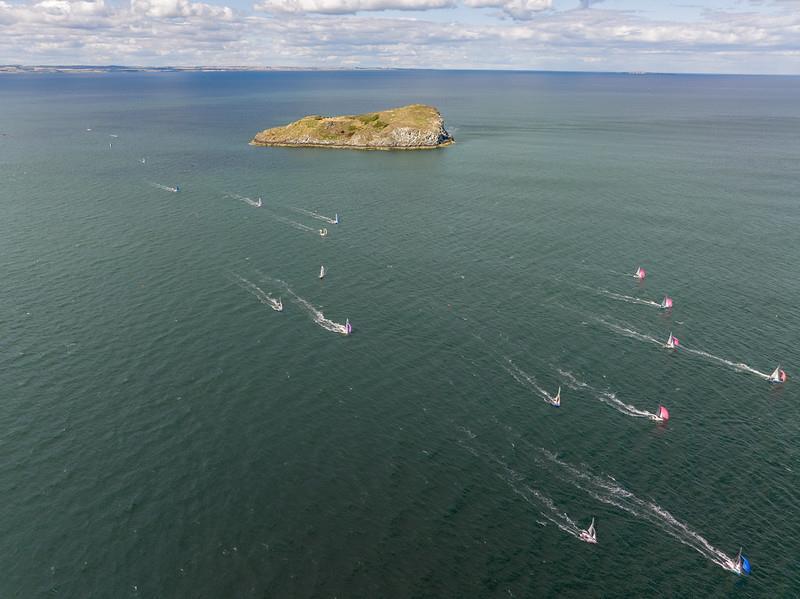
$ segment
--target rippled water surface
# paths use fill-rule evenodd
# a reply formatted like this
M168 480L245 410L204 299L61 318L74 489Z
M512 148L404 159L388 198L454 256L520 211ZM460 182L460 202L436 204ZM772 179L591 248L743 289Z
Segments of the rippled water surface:
M340 73L29 75L0 77L0 547L1 597L380 597L793 596L800 583L798 502L800 227L800 78L439 72ZM439 151L402 153L253 148L246 144L256 131L310 114L356 113L412 102L438 105L458 143ZM727 568L741 545L753 564L753 576L742 580ZM772 386L762 378L780 363L791 376L786 385ZM600 542L592 547L577 538L594 516ZM661 403L673 416L665 426L648 419ZM670 353L660 345L673 331L683 348ZM676 303L667 314L654 306L667 293ZM650 273L642 283L630 276L639 264ZM548 405L560 385L562 408ZM340 334L349 317L355 334Z

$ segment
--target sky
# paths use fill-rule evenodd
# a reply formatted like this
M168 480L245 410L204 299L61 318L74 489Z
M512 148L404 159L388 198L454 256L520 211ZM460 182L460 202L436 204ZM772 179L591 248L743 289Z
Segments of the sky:
M688 73L800 74L800 0L271 0L0 0L0 64L106 64L152 66L268 66L353 68L372 67L676 72Z

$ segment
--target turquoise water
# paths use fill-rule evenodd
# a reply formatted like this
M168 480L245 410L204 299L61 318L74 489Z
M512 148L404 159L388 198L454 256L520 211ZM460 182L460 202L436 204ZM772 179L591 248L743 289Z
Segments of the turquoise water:
M290 597L791 596L797 594L800 539L798 520L799 239L800 78L439 72L43 75L0 77L0 450L1 597ZM458 143L436 152L398 153L252 148L246 143L256 131L312 113L352 113L422 101L438 105ZM744 580L724 568L742 545L754 572ZM599 543L592 547L575 536L596 517ZM792 378L774 387L763 379L779 362ZM663 403L672 414L666 426L635 415L654 412ZM684 348L673 354L658 346L673 331ZM651 306L667 292L676 302L670 314ZM356 330L348 339L334 330L348 317ZM284 312L274 312L264 294L283 299ZM562 386L560 411L544 401ZM642 284L630 276L639 264L650 272ZM334 226L303 211L342 218ZM320 327L312 307L332 323Z

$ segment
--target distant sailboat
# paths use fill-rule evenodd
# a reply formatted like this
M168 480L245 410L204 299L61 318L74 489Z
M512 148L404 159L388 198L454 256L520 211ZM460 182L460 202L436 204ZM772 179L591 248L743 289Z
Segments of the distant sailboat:
M670 417L669 411L663 405L659 405L656 415L654 419L657 422L667 422Z
M176 193L180 192L180 187L176 185L170 190Z
M334 218L333 220L333 224L339 224L339 220L338 213L336 213Z
M140 160L140 161L142 164L146 164L146 157L142 157Z
M345 328L345 335L349 337L352 333L352 326L349 320L350 319L346 319Z
M259 197L256 204L253 206L257 207L261 207L262 205L262 199L259 195Z
M634 277L640 280L640 281L645 279L647 273L646 272L641 266L639 266L636 271L634 275Z
M660 308L665 309L671 309L673 306L673 299L668 296L664 296L664 297L660 305Z
M779 383L784 383L788 377L785 371L780 368L779 364L774 371L773 371L769 377L769 382L778 384Z
M325 265L321 266L319 274L319 279L323 279L325 277L326 271L324 266Z
M593 544L597 543L596 531L595 526L595 521L593 517L590 525L587 529L580 532L580 539L588 543Z
M560 394L561 388L559 385L558 390L556 396L551 400L551 404L555 407L560 407L561 405L561 399Z
M282 300L283 299L279 298L275 307L276 311L280 311L279 312L283 311L283 307Z
M665 345L666 348L671 349L676 349L680 344L679 339L676 337L671 333L670 333L669 337Z

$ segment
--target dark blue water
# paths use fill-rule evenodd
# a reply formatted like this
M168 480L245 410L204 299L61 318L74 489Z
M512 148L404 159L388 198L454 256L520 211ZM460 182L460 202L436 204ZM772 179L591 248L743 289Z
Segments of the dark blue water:
M400 71L396 72L26 75L0 76L0 450L1 597L289 597L792 596L798 584L798 353L800 90L799 78ZM415 102L438 106L458 143L438 151L392 153L249 147L255 132L310 114L360 113ZM753 564L753 576L739 579L728 566L741 545ZM764 378L780 363L791 376L786 385L772 386ZM577 538L594 516L600 542L592 547ZM649 420L661 403L673 414L666 426ZM660 346L672 330L684 349L670 353ZM653 306L667 293L676 301L671 313ZM560 385L563 404L557 411L547 403ZM630 276L639 264L650 273L640 284ZM339 333L347 317L356 328L352 338Z

